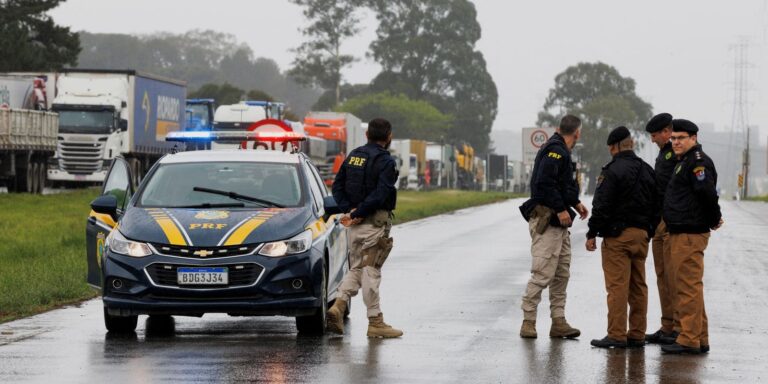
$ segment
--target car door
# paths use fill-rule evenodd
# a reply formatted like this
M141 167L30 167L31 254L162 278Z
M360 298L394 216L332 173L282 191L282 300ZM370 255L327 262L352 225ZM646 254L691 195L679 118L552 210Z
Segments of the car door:
M94 287L101 288L102 284L101 267L104 254L106 247L105 243L107 235L117 224L117 220L124 212L133 193L131 173L129 166L125 159L119 157L114 159L102 187L101 195L114 195L117 199L117 219L105 214L96 213L91 209L86 225L86 247L88 271L87 276L87 283Z
M338 223L338 215L333 215L325 222L326 230L328 233L329 255L329 291L332 292L341 281L343 279L344 273L348 268L347 258L348 254L347 249L347 232L343 226ZM309 162L306 162L307 167L310 171L310 181L312 184L312 190L319 194L318 198L321 208L324 197L329 195L328 190L318 172L316 168Z

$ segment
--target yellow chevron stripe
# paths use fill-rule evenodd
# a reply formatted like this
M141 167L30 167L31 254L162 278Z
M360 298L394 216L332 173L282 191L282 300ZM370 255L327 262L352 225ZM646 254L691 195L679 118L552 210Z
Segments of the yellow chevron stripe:
M187 245L185 240L183 236L171 218L166 217L164 218L155 218L155 220L161 228L166 236L170 244L175 245Z
M242 225L228 238L223 246L238 245L242 244L251 232L252 232L262 224L268 220L272 216L264 216L260 215L249 220Z

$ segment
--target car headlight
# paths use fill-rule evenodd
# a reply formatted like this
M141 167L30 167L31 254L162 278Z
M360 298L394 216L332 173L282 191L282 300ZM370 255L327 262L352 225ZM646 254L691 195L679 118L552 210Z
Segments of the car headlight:
M312 239L312 230L307 230L292 238L287 240L272 242L264 244L264 245L259 252L260 255L271 257L279 257L287 255L301 253L306 251L311 247Z
M132 241L127 239L117 230L113 230L107 238L107 245L112 252L133 257L144 257L152 254L152 252L148 245L144 243Z

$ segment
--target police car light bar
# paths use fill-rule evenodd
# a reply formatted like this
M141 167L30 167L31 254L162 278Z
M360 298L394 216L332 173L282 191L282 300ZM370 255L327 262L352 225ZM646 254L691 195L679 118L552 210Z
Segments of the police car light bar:
M241 142L245 141L266 142L298 142L307 140L305 135L295 132L228 132L206 131L173 131L166 134L166 141L179 142L205 142L209 141L226 142Z

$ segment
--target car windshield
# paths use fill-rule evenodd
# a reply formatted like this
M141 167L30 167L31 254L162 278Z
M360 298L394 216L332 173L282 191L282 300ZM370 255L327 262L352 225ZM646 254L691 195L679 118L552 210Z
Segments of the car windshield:
M217 162L215 163L195 163L163 164L154 172L144 188L138 203L139 206L152 207L187 207L229 204L242 204L246 207L263 207L265 204L202 191L194 191L195 187L228 192L255 198L288 207L300 206L302 193L297 167L291 164L247 162Z

